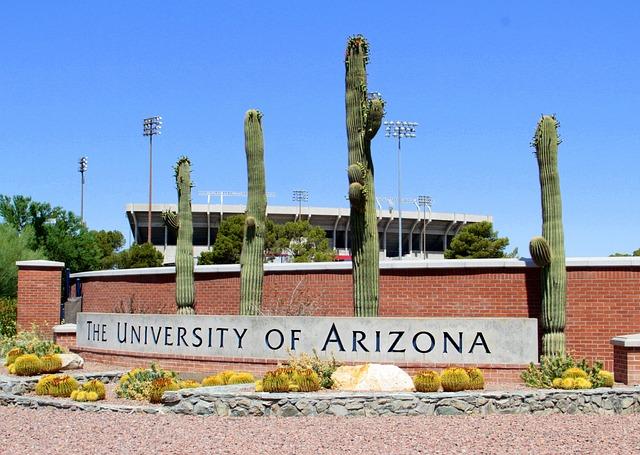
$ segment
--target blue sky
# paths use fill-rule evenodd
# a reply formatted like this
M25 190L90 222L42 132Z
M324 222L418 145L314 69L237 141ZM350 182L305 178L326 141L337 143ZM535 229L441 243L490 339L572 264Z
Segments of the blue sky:
M403 144L403 198L427 193L434 199L434 211L493 215L496 229L526 256L529 237L541 233L538 169L530 142L539 114L555 112L561 124L560 167L566 246L568 256L599 256L639 248L640 142L640 3L620 0L613 6L594 1L570 2L458 1L352 2L126 2L39 2L5 3L0 18L0 194L26 194L79 213L80 183L76 160L83 155L89 156L84 214L90 229L119 229L129 237L123 206L129 202L147 202L148 152L141 124L144 116L163 115L163 133L154 144L154 202L175 202L176 196L171 166L182 153L192 158L195 190L245 190L246 174L242 123L245 110L258 107L264 114L267 190L276 193L270 204L290 205L292 189L307 189L313 206L345 206L347 157L344 112L344 48L348 35L363 33L370 41L369 90L381 92L387 102L387 120L419 121L418 137ZM373 143L377 195L396 195L397 171L395 143L379 133ZM207 202L196 194L193 203Z

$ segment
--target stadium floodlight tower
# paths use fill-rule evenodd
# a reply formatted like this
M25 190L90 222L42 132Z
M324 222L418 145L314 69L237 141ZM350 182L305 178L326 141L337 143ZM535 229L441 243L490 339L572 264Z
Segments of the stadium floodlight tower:
M429 220L431 220L431 215L432 199L430 196L422 195L417 196L417 203L423 210L423 216L422 239L423 255L424 259L427 259L426 231L427 222L426 219L426 212L428 208L429 212Z
M162 121L162 117L158 116L143 119L143 135L149 137L149 193L148 216L148 220L147 239L148 243L151 243L151 234L152 200L152 151L153 135L161 135Z
M88 160L86 156L84 156L79 159L79 167L78 171L80 172L81 176L81 191L80 210L81 222L84 223L84 216L83 212L84 208L84 192L85 178L84 174L88 168Z
M385 121L385 137L390 137L397 138L398 147L397 148L398 174L398 194L397 198L398 202L398 231L399 253L399 259L402 260L402 233L401 186L401 138L416 138L416 128L419 124L415 122L399 121Z
M302 218L301 217L301 209L302 204L303 200L304 202L308 201L309 195L308 191L304 190L294 190L293 193L292 199L294 202L298 202L298 219Z

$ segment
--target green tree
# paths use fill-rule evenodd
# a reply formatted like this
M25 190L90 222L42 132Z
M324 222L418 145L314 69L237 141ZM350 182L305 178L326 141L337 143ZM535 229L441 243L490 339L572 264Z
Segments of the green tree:
M44 259L46 255L41 251L32 251L29 246L32 242L33 233L31 229L25 228L21 235L13 226L5 223L0 225L0 298L5 297L15 297L17 293L17 277L18 269L16 265L16 261L38 259Z
M43 245L45 241L47 229L47 224L54 220L64 212L63 208L57 207L53 208L47 203L32 201L31 197L19 195L15 195L11 197L4 195L0 195L0 215L7 223L15 228L20 234L28 225L33 229L34 235L31 240L32 240L31 248L35 250Z
M94 236L101 254L100 264L102 269L110 269L116 266L118 258L118 251L121 250L125 243L124 235L120 232L115 230L111 231L99 230L101 231L91 231Z
M505 237L502 238L498 237L498 232L493 230L492 222L484 221L482 222L470 224L462 228L452 240L450 245L444 254L445 258L450 259L475 258L501 258L506 257L504 250L509 245L509 239Z
M312 226L308 220L298 220L300 221L288 222L282 225L274 225L275 241L273 247L275 253L289 252L293 257L293 262L322 262L333 261L335 258L335 252L329 247L329 243L324 230L319 227Z
M134 244L127 250L120 252L117 256L116 267L120 269L154 267L158 267L162 266L163 258L163 254L156 249L152 244L146 243L142 244Z
M215 264L238 264L242 247L245 215L234 215L222 220L214 243L210 251L203 252L198 259L198 265Z
M609 255L611 257L623 257L640 256L640 248L636 250L631 254L627 253L621 253L617 252Z
M266 256L271 256L287 252L292 255L294 262L315 262L332 261L336 258L334 251L329 247L329 243L324 230L318 227L314 227L306 220L291 222L279 225L267 218L266 222L265 245ZM211 250L203 252L198 259L198 265L215 264L238 264L242 246L245 215L234 215L223 220L218 231L215 241Z
M16 195L12 196L0 195L0 214L6 223L14 228L20 235L28 229L32 234L27 236L29 248L35 251L39 250L50 260L63 262L74 272L111 268L115 260L114 253L124 245L124 237L119 231L89 231L81 219L71 212L58 207L52 207L47 203L34 201L28 196Z

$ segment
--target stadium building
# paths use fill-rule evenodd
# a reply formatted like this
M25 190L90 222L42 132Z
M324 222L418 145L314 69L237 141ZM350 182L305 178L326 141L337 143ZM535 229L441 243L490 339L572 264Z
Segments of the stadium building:
M430 212L417 206L412 210L402 209L402 244L403 258L443 258L444 251L455 234L466 224L492 220L492 216L457 213ZM338 260L350 260L350 208L327 208L319 207L279 206L267 205L267 216L274 222L279 224L300 219L305 219L324 230L331 246L336 250ZM245 213L246 205L216 204L192 204L194 257L214 244L220 221L226 217ZM174 263L177 235L164 225L161 214L164 210L177 210L177 204L153 204L151 214L151 240L153 245L164 254L164 263ZM399 227L397 210L380 208L378 210L378 229L380 241L380 259L397 258L399 251L398 233ZM148 221L148 203L131 203L126 206L126 214L135 243L147 243Z

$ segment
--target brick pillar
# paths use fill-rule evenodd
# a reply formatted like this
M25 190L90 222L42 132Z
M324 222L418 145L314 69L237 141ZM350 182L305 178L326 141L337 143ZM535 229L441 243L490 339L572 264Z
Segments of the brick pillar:
M640 334L633 334L624 336L616 337L611 340L614 351L614 377L616 382L621 382L627 385L640 385Z
M16 261L18 268L18 289L17 320L18 330L30 330L34 323L44 335L50 335L53 326L60 323L61 285L64 263L44 260Z

